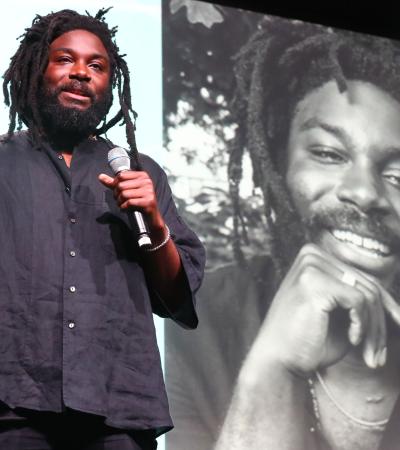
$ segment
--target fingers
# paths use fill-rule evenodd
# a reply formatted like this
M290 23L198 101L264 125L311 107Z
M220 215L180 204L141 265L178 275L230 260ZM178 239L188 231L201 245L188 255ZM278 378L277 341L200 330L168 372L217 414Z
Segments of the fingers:
M136 190L134 196L128 198L124 200L125 193L117 198L118 203L121 209L132 208L138 209L145 212L150 212L151 208L156 208L157 204L154 196L136 195L137 191Z
M134 180L149 178L149 177L148 173L144 171L139 171L127 170L118 173L117 177L119 181Z
M382 366L386 363L386 337L387 339L386 323L383 306L379 289L374 286L371 287L365 284L356 282L355 288L362 292L364 309L367 315L367 326L365 329L365 336L363 342L363 358L368 367L375 368Z
M329 255L313 244L304 246L298 257L298 267L312 265L332 277L335 281L334 291L337 295L333 302L327 294L327 308L335 308L339 306L349 311L350 324L348 330L348 339L353 346L357 346L362 342L363 359L369 367L374 368L385 365L386 359L386 344L387 334L386 327L385 310L389 312L397 323L400 323L400 307L383 288L360 272Z
M145 182L144 184L128 183L121 187L119 183L114 189L114 197L116 198L117 202L121 208L136 207L142 209L151 209L157 206L156 196L153 187L152 183Z
M347 331L349 342L354 346L362 345L362 353L363 359L367 366L373 369L382 366L386 363L386 339L387 335L385 317L383 307L378 289L372 290L368 289L365 285L357 282L354 287L347 285L340 280L335 279L333 283L337 284L334 290L336 295L333 298L329 307L333 309L338 306L349 311L349 317L350 323Z
M367 316L365 313L365 309L361 309L357 310L358 309L354 307L349 310L350 327L349 325L348 336L349 340L352 345L355 346L359 345L362 339L363 335L363 323L367 323ZM363 320L361 320L360 316L363 316Z
M400 306L386 290L382 288L381 293L382 302L386 312L388 313L395 323L399 326L400 326Z
M155 195L153 182L146 172L129 171L125 171L120 173L113 178L105 174L100 174L98 178L103 185L113 190L114 197L121 209L125 209L131 207L137 208L142 210L145 212L150 212L157 207L156 195Z
M392 319L396 324L396 325L400 326L400 306L390 293L382 286L371 276L367 274L361 272L356 269L352 269L358 274L358 280L362 281L372 288L373 290L376 289L380 292L376 294L378 295L383 305L384 310Z
M331 276L329 283L325 280L325 296L321 303L324 311L330 313L339 307L348 311L349 315L349 324L347 332L349 342L354 346L359 345L368 332L370 324L369 323L370 316L367 301L364 293L354 287L348 286ZM373 326L374 332L376 334L376 326Z
M114 186L114 178L113 178L103 173L98 176L99 181L105 186L109 188L113 188Z
M147 176L148 177L135 178L137 179L121 180L121 179L117 177L115 187L120 191L131 189L135 189L146 188L153 190L153 183L151 179Z
M151 179L147 173L142 171L141 172L135 171L125 171L118 173L115 177L111 177L103 173L99 174L98 178L100 182L109 187L113 184L121 189L130 188L128 187L134 188L141 185L146 184L152 184Z

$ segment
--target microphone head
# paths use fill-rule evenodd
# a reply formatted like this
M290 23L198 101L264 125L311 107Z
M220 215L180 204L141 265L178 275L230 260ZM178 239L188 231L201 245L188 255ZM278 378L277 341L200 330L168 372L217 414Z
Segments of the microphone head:
M130 163L130 158L128 152L124 148L120 147L116 147L108 151L108 163L114 175L117 175L120 171L131 170Z

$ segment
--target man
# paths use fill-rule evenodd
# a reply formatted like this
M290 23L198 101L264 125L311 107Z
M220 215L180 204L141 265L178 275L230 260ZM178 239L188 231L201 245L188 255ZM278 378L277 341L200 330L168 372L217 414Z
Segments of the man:
M242 121L231 152L230 171L233 199L239 216L238 190L244 144L252 157L255 181L263 190L271 239L271 257L265 260L264 291L257 289L256 278L260 276L260 262L247 272L248 296L241 284L246 280L245 267L240 278L231 277L230 295L221 294L226 303L218 305L219 310L233 308L239 318L231 325L227 316L219 334L210 333L208 349L218 348L230 338L236 343L243 335L247 345L220 348L218 355L210 357L219 364L206 366L212 382L207 385L210 402L202 402L192 415L203 428L193 425L193 437L218 436L222 406L218 405L217 426L203 418L212 417L218 400L226 401L226 395L218 396L221 378L213 372L228 373L248 353L237 379L234 395L216 449L250 449L290 450L340 449L387 450L399 447L396 431L400 405L395 406L400 389L398 346L399 332L398 278L400 266L400 141L399 52L395 45L386 40L339 32L303 23L267 18L238 56L236 71L238 86L233 107ZM183 396L174 401L181 430L184 407L190 409L190 401ZM272 303L258 330L254 330L258 313ZM182 440L188 437L187 431L177 431ZM204 379L197 384L202 391Z
M152 317L152 310L192 329L198 324L192 297L201 282L205 253L195 234L189 230L177 213L165 174L153 160L136 152L128 68L114 40L116 28L109 29L104 17L107 10L100 10L96 16L82 15L68 9L35 18L25 33L4 77L5 102L10 106L10 127L0 147L1 187L0 201L1 215L0 299L2 313L0 323L1 360L0 369L0 447L10 449L152 449L157 447L155 437L173 427L169 415ZM135 171L127 170L114 176L107 164L108 151L115 145L100 136L121 120L125 125ZM147 224L152 246L144 250L139 248L127 214L129 208L141 211ZM113 87L117 87L120 110L107 122L106 115L112 103ZM16 124L23 122L29 130L15 132Z

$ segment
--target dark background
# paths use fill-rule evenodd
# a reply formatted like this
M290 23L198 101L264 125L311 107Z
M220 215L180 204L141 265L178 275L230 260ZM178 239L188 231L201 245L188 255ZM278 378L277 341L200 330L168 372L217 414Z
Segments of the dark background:
M293 1L289 3L267 0L221 0L217 1L209 0L203 0L211 3L240 8L288 18L297 19L355 31L387 37L394 39L400 39L400 18L399 7L396 7L396 2L368 1L359 2L350 0L343 2L321 0L318 5L307 5L304 1L300 2Z

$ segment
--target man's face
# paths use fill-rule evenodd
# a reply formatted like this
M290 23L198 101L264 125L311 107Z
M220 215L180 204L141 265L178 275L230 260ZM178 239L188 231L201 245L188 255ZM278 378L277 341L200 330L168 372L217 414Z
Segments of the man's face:
M49 62L44 73L40 104L45 121L49 127L72 133L82 131L92 132L107 112L111 104L111 94L110 81L111 73L109 56L101 40L94 34L85 30L77 29L63 34L54 40L49 47Z
M347 91L340 93L335 82L331 81L321 87L310 92L297 106L290 128L288 148L288 162L286 180L294 205L309 230L308 238L339 259L377 278L386 285L390 284L400 267L400 103L375 85L359 81L349 81Z

